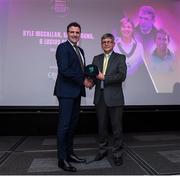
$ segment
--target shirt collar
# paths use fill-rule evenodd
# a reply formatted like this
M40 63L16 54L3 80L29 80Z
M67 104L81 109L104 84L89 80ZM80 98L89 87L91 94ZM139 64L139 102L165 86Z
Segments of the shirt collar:
M105 52L104 55L108 55L108 58L110 58L110 57L113 52L112 50L111 52L107 54Z
M73 47L75 47L73 46L78 44L73 44L69 39L68 41Z
M121 38L119 37L117 41L117 43L119 43L123 45L125 45ZM131 43L130 43L126 46L131 46L137 42L132 38Z

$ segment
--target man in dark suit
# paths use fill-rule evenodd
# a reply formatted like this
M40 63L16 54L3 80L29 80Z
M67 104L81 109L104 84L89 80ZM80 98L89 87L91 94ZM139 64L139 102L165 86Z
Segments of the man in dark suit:
M60 44L57 49L56 53L56 57L58 69L58 73L54 93L57 97L59 102L59 118L57 134L57 139L58 161L58 166L66 171L76 172L76 167L72 166L70 162L82 163L86 161L80 158L74 154L73 147L73 142L74 130L78 120L79 115L80 107L81 96L85 96L85 87L90 87L90 82L86 79L84 79L84 71L85 61L84 52L81 48L77 46L78 40L79 42L81 32L81 28L79 24L74 22L67 25L67 32L68 40L65 42Z
M111 124L113 133L113 144L112 149L113 159L116 166L121 165L123 161L122 158L123 151L122 150L123 137L122 128L122 116L124 101L122 86L122 82L125 80L127 71L126 60L125 56L114 52L113 48L115 44L113 35L109 33L102 35L101 42L101 46L105 53L95 56L93 60L93 64L99 68L99 74L97 78L95 90L94 103L96 107L96 112L98 120L99 142L99 151L95 158L96 161L103 159L107 155L108 149L108 117L110 117Z

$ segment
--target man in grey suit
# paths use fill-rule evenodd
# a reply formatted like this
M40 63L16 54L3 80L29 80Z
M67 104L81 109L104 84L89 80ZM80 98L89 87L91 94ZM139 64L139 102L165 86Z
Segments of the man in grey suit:
M93 60L93 64L99 68L99 74L95 83L95 88L94 103L96 107L96 113L98 120L99 145L99 151L95 158L96 161L103 159L107 155L108 151L108 119L110 116L111 127L112 125L113 138L113 142L112 151L114 163L117 167L123 163L122 153L123 154L122 142L123 144L122 115L123 111L124 99L122 87L122 83L125 79L127 70L126 61L126 57L123 55L114 52L113 49L115 44L113 34L107 33L102 36L101 41L101 45L104 52L102 54L95 56Z

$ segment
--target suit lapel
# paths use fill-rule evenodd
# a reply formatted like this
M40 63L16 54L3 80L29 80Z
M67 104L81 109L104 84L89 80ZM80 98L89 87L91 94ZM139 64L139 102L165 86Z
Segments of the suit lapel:
M67 45L71 51L76 57L77 55L73 47L70 43L71 42L67 41Z
M99 58L100 64L99 63L100 66L99 68L102 73L103 69L103 64L104 58L104 54L100 55L100 60Z
M106 73L108 73L108 71L111 66L115 56L115 53L113 51L109 59L107 67Z
M74 55L74 57L75 55L78 61L79 61L78 55L77 54L73 47L68 40L67 43L68 47L72 50L71 51ZM84 67L86 65L85 60L84 54L81 48L79 47L78 46L80 53L81 51L82 56L81 59L83 59Z

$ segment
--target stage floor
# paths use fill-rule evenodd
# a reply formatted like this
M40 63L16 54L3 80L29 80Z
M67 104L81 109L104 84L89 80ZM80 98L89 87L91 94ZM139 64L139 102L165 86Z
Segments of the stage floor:
M57 175L73 174L82 175L160 175L164 175L168 174L171 175L180 174L180 131L170 132L126 133L124 140L124 161L122 166L115 166L111 158L111 151L103 160L94 162L87 164L72 164L79 170L75 173L65 172L57 167L56 136L0 136L0 175ZM77 135L75 138L75 152L80 156L87 159L87 161L91 161L95 157L98 148L96 135ZM111 150L111 143L109 147Z

